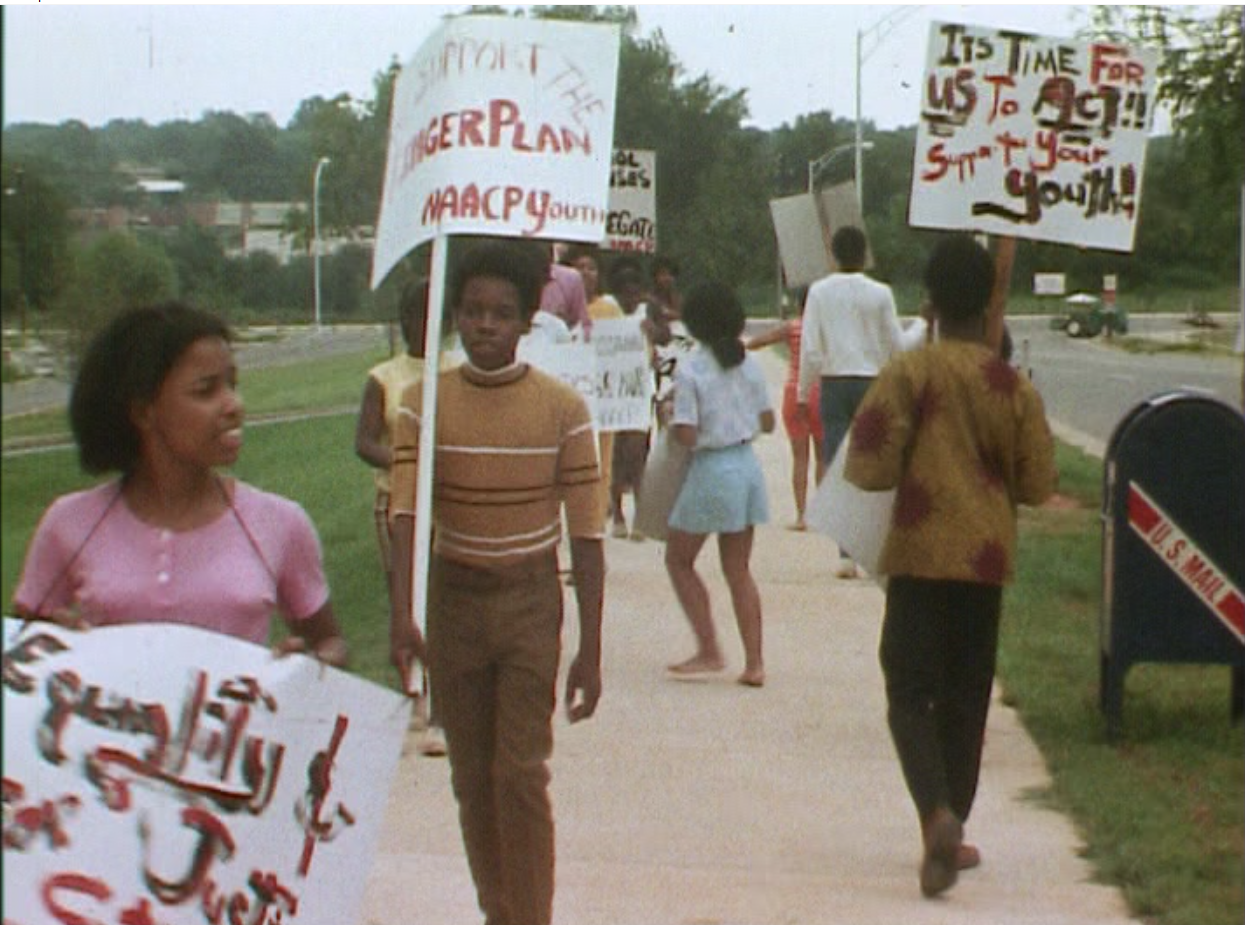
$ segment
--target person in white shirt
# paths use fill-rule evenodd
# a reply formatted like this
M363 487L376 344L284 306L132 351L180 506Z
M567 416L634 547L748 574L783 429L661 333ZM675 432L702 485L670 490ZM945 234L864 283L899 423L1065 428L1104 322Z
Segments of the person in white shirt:
M857 408L874 379L892 355L903 350L906 344L891 288L864 275L868 244L864 232L856 226L839 227L832 238L831 251L841 269L815 282L808 291L803 319L797 404L806 410L814 383L820 381L819 408L823 427L824 459L831 461L849 430ZM851 579L859 573L848 552L841 550L837 576Z

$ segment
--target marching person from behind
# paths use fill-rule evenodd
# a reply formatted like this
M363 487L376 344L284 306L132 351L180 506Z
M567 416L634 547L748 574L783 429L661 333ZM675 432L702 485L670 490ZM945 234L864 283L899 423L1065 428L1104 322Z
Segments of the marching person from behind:
M829 467L849 430L854 413L873 380L890 357L904 349L905 340L890 287L865 275L868 250L865 233L856 226L844 226L834 232L830 247L840 269L810 285L804 309L797 400L807 414L812 402L813 385L820 380L818 403L822 422L824 459ZM848 550L840 549L840 560L835 573L840 578L855 578L859 571Z
M926 267L927 308L938 340L891 360L866 394L853 421L844 477L864 490L898 490L881 559L882 570L889 578L879 652L888 702L888 722L901 767L920 820L924 851L919 880L923 895L936 896L955 884L959 870L979 864L979 851L961 841L978 786L984 733L994 675L1003 587L1012 577L1015 565L1017 504L1039 505L1053 492L1057 479L1052 441L1040 396L1029 381L986 345L985 314L995 276L990 255L967 235L955 235L938 243Z
M712 619L708 591L694 564L709 535L717 534L721 565L728 585L745 654L745 668L738 681L746 686L761 687L766 679L762 648L762 611L760 595L749 567L755 526L768 520L768 504L763 472L751 443L758 434L772 432L776 423L760 361L747 353L741 339L745 322L744 310L731 288L710 282L689 292L683 308L683 320L700 346L678 365L675 375L671 424L673 438L693 451L692 461L670 516L665 561L675 592L696 637L697 650L688 660L669 666L671 674L684 677L720 671L725 665Z

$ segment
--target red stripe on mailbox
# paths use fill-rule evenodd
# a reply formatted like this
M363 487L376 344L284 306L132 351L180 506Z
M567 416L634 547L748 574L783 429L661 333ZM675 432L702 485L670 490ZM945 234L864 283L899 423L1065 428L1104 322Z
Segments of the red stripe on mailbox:
M1130 483L1127 503L1130 527L1142 538L1151 550L1207 607L1241 642L1245 644L1245 599L1224 571L1208 559L1188 535L1135 483Z
M1128 503L1129 522L1144 536L1148 536L1161 519L1161 515L1145 495L1139 490L1135 484L1130 484Z
M1230 592L1219 602L1218 609L1223 618L1234 628L1239 636L1245 636L1245 601L1239 593Z

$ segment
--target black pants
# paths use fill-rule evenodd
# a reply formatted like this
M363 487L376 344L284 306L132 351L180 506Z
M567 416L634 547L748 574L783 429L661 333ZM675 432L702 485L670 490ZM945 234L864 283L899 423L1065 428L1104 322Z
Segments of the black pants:
M981 584L900 577L890 579L880 646L880 659L886 685L889 726L908 788L922 821L938 806L948 806L960 820L968 819L978 784L984 732L995 669L1002 587Z

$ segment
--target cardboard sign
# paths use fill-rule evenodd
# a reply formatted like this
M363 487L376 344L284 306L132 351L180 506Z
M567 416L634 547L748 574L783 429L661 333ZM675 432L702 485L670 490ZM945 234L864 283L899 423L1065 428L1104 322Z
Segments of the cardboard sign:
M395 85L386 169L373 266L373 289L408 251L440 235L468 234L599 242L604 234L611 162L619 43L618 27L499 16L459 16L447 20L400 73Z
M301 655L277 659L264 647L184 625L140 624L73 632L36 622L19 635L20 621L5 617L3 666L4 756L4 923L143 923L181 925L227 922L339 925L355 922L409 717L409 700Z
M651 150L615 149L610 175L609 205L604 246L607 250L655 254L657 250L656 152Z
M1139 214L1146 144L1155 106L1156 52L1103 42L1087 43L959 24L931 23L915 156L909 222L916 227L955 229L1119 251L1132 251Z
M855 182L849 182L819 189L816 196L808 193L769 201L786 287L797 288L807 286L839 268L829 248L834 232L847 225L864 228L859 208ZM871 247L867 247L865 267L873 266Z

